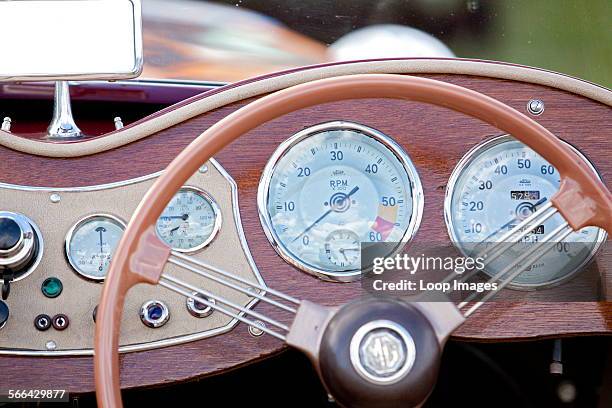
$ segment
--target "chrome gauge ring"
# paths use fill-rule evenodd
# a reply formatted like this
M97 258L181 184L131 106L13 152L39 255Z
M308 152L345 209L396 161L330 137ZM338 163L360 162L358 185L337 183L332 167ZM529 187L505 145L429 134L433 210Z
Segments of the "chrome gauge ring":
M396 242L400 244L392 250L397 251L414 235L420 222L423 209L423 192L419 176L407 153L386 135L374 129L354 123L337 121L313 126L294 135L279 146L265 167L258 191L258 206L261 222L271 244L287 262L308 273L331 280L348 281L360 278L361 270L361 242Z
M538 154L512 137L505 135L490 139L476 146L463 157L454 170L447 186L445 201L445 217L449 235L455 246L466 256L481 253L486 247L502 240L502 236L546 204L559 188L560 178L558 171ZM532 265L522 265L526 270L516 277L508 287L518 289L535 289L557 285L569 279L590 261L608 235L602 229L589 227L572 234ZM492 277L501 270L527 246L532 245L563 222L562 216L556 214L535 227L516 247L510 250L510 244L505 254L486 266L484 272ZM596 172L594 166L577 150L570 146Z

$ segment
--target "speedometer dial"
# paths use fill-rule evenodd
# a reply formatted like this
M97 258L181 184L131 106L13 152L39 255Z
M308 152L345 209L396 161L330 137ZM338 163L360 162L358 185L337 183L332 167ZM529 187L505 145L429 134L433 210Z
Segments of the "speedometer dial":
M193 187L182 187L168 204L159 218L156 226L157 232L161 239L175 250L184 253L197 251L207 246L215 237L221 226L221 215L218 206L212 197L204 191Z
M448 183L445 205L445 213L449 235L457 247L466 255L473 255L491 245L548 202L559 188L560 177L556 169L534 151L518 141L508 136L500 136L477 146L462 159L455 169ZM532 265L514 279L511 286L524 289L535 288L557 284L569 278L589 261L606 236L604 231L590 226L572 234ZM533 229L518 246L486 267L485 272L490 275L500 272L512 259L517 257L520 249L524 250L551 232L564 221L558 213ZM576 150L579 155L588 163L587 159Z
M261 220L269 240L284 259L306 272L337 280L350 280L359 277L361 270L360 243L365 242L398 242L396 249L411 238L419 224L423 206L423 193L418 175L407 154L387 136L366 126L345 122L333 122L315 126L298 133L279 146L264 170L258 193L258 203Z

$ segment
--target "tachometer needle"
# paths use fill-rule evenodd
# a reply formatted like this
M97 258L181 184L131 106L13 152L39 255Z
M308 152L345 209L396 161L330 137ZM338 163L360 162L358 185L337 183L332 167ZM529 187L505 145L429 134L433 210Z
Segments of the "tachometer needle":
M309 231L317 224L321 221L331 213L334 212L333 207L328 210L310 225L307 228L290 242L294 242L300 238ZM341 205L360 189L356 185L337 205Z

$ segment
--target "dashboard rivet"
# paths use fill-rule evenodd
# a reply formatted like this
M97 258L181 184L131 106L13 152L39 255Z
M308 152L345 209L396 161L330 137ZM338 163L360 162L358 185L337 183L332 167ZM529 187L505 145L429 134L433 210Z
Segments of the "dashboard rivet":
M532 99L527 103L527 108L528 112L535 116L541 115L544 111L545 107L543 101L538 99Z
M61 196L59 194L55 193L54 193L50 195L50 201L53 203L59 203L61 200Z
M204 165L200 167L198 171L202 174L206 174L208 171L208 166L206 165Z
M257 337L261 336L265 333L264 332L261 328L261 327L265 328L266 326L264 322L257 320L256 320L254 325L252 325L248 326L248 330L250 335Z
M46 349L50 351L55 350L57 348L57 344L53 341L47 341L45 345Z

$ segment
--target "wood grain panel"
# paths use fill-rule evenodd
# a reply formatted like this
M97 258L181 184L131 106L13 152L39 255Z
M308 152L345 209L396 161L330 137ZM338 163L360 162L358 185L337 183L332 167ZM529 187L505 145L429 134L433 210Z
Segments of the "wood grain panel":
M263 232L257 215L256 194L260 176L266 161L280 142L305 127L331 120L355 121L377 129L396 139L409 153L421 177L425 195L425 208L423 221L415 239L421 242L448 242L443 215L443 200L445 184L455 164L469 148L485 138L500 133L494 127L439 107L393 100L376 99L332 103L298 111L270 122L248 133L219 154L217 158L238 183L241 215L254 258L267 284L292 295L330 305L340 304L361 294L360 283L341 284L324 282L300 272L284 263L270 246ZM20 184L55 186L79 186L111 182L159 171L195 137L222 117L244 105L246 101L212 111L140 141L99 155L70 159L36 158L0 147L0 181ZM594 162L605 180L612 178L612 164L609 159L612 124L610 108L582 97L542 86L504 80L456 75L422 75L470 88L493 97L523 112L530 98L542 99L546 105L545 113L535 119L560 137L575 145ZM456 339L486 341L529 339L558 336L612 333L612 302L565 303L516 301L487 304L454 334ZM279 352L282 348L280 342L266 335L256 339L250 336L242 323L229 334L180 346L122 356L122 380L125 387L160 384L218 372ZM68 383L73 392L93 391L91 358L47 359L1 357L0 368L5 384L31 388L36 381L48 387L65 387ZM257 310L287 322L287 317L259 304ZM591 269L590 274L597 277L597 269Z

